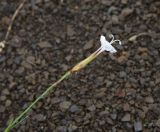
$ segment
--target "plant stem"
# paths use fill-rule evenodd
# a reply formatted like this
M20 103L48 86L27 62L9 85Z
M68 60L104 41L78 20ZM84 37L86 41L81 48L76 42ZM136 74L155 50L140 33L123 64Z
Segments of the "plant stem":
M11 21L7 30L7 33L6 33L4 41L6 42L8 38L12 28L13 23L20 10L21 10L24 5L24 4L26 1L27 0L23 0L18 7L13 15L11 19Z
M25 117L27 113L31 111L31 110L35 105L36 103L47 95L48 95L48 93L54 89L54 91L56 87L54 87L58 85L56 84L58 84L65 79L71 75L71 72L68 72L66 73L56 82L49 87L48 87L46 91L41 94L38 98L27 107L28 108L24 110L26 111L23 111L13 122L12 121L10 125L9 123L9 125L5 130L5 132L9 132L10 130L16 126L16 124L18 124L22 119L23 118Z
M75 65L72 69L64 74L59 80L54 83L44 91L41 95L37 97L37 99L30 104L21 114L10 123L9 124L7 128L6 127L5 132L8 132L21 122L24 118L26 118L27 115L32 109L36 104L39 101L47 95L53 90L55 90L56 86L62 81L67 78L74 73L77 72L83 68L91 62L101 53L100 49L99 49L96 51L88 57L79 63Z

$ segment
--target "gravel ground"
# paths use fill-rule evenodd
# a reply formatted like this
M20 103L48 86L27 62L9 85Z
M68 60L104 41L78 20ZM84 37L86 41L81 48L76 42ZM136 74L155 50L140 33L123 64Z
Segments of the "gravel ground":
M140 0L136 1L130 0L60 0L32 0L27 1L14 22L13 28L6 46L0 54L0 131L3 131L7 124L8 119L12 117L16 117L22 110L51 84L59 78L66 71L93 52L100 46L99 41L100 34L104 34L107 37L109 33L114 34L116 38L122 40L123 47L118 47L118 53L112 56L105 53L99 56L95 61L80 72L61 83L56 91L38 103L29 116L24 122L14 129L15 132L75 132L124 132L133 131L156 132L160 132L160 20L160 0ZM0 41L4 38L10 19L20 2L20 0L0 0ZM145 33L130 43L129 38L140 33ZM33 5L32 1L35 1L35 5Z

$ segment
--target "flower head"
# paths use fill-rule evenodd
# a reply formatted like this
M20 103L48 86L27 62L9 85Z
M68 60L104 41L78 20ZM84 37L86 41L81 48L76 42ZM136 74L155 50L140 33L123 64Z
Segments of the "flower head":
M111 53L115 53L118 51L110 44L114 44L112 43L117 42L121 45L121 41L119 40L114 40L114 36L112 34L108 37L112 37L111 43L110 41L109 43L102 34L100 38L101 45L102 46L88 57L73 67L71 70L72 74L74 72L76 72L83 68L92 61L101 53L104 51L109 51Z
M109 51L111 53L115 53L118 51L110 44L114 44L112 43L117 42L121 45L121 41L119 40L114 40L114 37L111 33L109 37L113 38L112 39L111 42L108 42L104 36L102 35L101 34L100 41L101 43L100 52L107 51Z

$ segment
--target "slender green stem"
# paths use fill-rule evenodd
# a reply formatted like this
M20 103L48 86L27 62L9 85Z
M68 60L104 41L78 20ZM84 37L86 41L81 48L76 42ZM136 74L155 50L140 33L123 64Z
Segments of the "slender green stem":
M24 117L25 118L28 112L29 113L30 112L37 102L43 98L47 95L54 89L54 91L56 87L55 86L65 79L71 75L71 74L70 70L69 72L65 73L59 80L46 89L46 91L45 91L33 102L24 110L26 111L24 111L12 122L11 122L5 130L5 132L8 132L13 128L20 122L21 122L21 119L22 121Z
M5 132L8 132L21 122L25 119L27 115L32 109L36 104L36 103L47 95L53 90L55 90L55 88L57 85L58 84L62 81L67 78L72 74L75 72L77 72L83 68L91 62L101 53L100 49L99 49L96 51L88 57L87 58L83 60L72 68L72 69L64 74L59 80L54 83L44 91L41 95L37 97L37 99L30 104L16 119L11 122L10 122L8 126L5 130Z

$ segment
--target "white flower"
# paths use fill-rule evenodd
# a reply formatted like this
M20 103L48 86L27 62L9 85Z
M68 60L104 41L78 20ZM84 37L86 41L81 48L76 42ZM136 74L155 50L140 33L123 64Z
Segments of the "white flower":
M121 45L121 41L119 40L114 40L114 37L111 33L109 37L112 37L111 43L110 41L109 43L103 35L101 35L100 40L101 43L100 52L107 51L111 53L115 53L118 51L110 44L114 44L112 43L117 42Z

